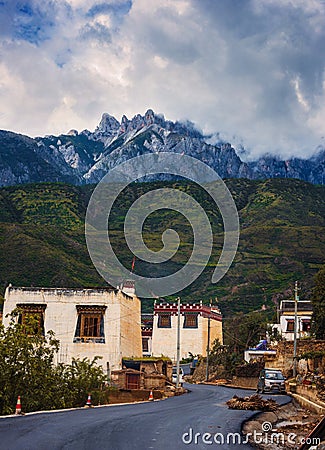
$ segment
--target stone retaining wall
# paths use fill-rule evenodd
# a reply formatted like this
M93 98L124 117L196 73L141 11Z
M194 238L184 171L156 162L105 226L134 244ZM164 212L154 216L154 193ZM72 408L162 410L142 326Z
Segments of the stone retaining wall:
M276 357L265 356L265 368L274 368L282 370L285 376L289 378L292 374L293 366L293 341L282 341L278 343ZM325 345L325 340L303 339L297 341L297 356L309 352L317 352L324 351ZM298 373L303 374L309 371L313 371L319 367L324 371L325 357L323 361L318 359L316 360L299 360L297 366Z
M255 389L257 388L258 378L256 377L239 377L233 376L231 384L234 386L242 388Z
M121 403L125 403L141 401L147 401L149 398L150 390L121 390L113 392L109 393L109 404ZM152 390L154 400L163 398L163 393L158 390Z
M325 403L320 400L317 395L317 390L315 386L309 385L311 386L305 385L293 385L289 383L289 389L292 394L297 401L303 406L312 410L320 414L325 414ZM308 400L305 403L304 400Z

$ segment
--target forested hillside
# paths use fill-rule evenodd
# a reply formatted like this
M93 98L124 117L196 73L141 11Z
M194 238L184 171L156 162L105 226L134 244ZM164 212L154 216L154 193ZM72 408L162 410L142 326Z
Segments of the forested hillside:
M131 267L132 256L125 243L123 233L124 216L132 202L144 192L164 186L176 188L185 191L196 199L208 214L214 233L214 250L207 268L195 282L180 294L183 301L208 301L217 297L222 311L225 315L240 311L246 312L258 309L264 304L270 307L279 299L290 296L294 281L299 280L302 286L301 297L308 296L313 282L313 277L324 261L325 247L324 233L325 217L325 187L317 186L293 179L272 179L261 181L230 179L226 183L234 198L239 212L241 228L239 249L234 262L227 274L218 284L210 284L211 276L223 242L222 221L216 207L204 190L195 185L183 182L163 183L140 183L129 186L120 196L110 217L110 232L116 253L125 266ZM8 283L19 286L102 286L107 284L97 273L88 255L84 234L84 216L93 186L78 187L64 184L42 183L0 188L0 282L2 293ZM185 222L183 216L175 212L161 210L152 214L144 223L144 240L151 249L161 248L161 234L167 228L173 228L179 233L181 240L180 249L169 264L155 267L140 260L136 260L135 273L154 276L171 273L185 264L191 252L192 235L190 224ZM144 300L144 309L148 309L153 300Z

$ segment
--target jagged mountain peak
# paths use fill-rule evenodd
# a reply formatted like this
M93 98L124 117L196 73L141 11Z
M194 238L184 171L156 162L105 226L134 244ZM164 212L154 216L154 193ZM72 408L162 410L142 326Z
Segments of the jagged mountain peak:
M164 115L155 113L152 109L148 109L144 115L138 114L134 115L130 120L126 115L123 115L120 122L113 116L107 113L104 113L99 124L93 133L87 132L86 134L92 139L97 140L101 140L105 145L107 147L118 137L125 134L123 141L125 142L131 138L137 133L142 130L144 131L148 128L154 125L168 133L173 132L182 135L194 138L203 139L204 137L203 133L189 120L173 122L165 119Z
M120 133L126 133L132 131L138 131L143 128L151 125L155 123L159 123L161 125L165 124L165 120L163 115L156 115L152 109L148 109L143 116L139 114L134 115L132 119L128 119L127 115L123 115L121 122L121 126Z
M101 120L94 133L95 135L110 134L117 131L120 127L120 124L116 118L111 115L107 113L103 113Z
M223 178L243 178L254 179L277 178L296 178L316 184L325 184L325 148L319 145L316 155L306 160L296 157L284 160L269 153L263 156L256 161L244 162L231 144L223 141L212 143L210 138L206 136L190 121L172 121L165 119L164 115L155 113L152 109L148 109L143 115L137 114L130 119L124 114L119 122L113 115L104 112L98 125L94 131L85 130L80 133L73 129L65 135L38 137L34 139L7 131L0 131L0 186L38 181L66 181L77 184L97 183L109 170L127 159L147 153L174 152L191 156L204 162L214 169Z

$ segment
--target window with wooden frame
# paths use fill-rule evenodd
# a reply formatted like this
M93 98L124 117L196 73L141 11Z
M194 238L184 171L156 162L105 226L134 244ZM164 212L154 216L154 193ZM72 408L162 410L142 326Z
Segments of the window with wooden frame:
M294 332L294 320L288 319L287 320L287 326L286 331L289 332Z
M169 313L160 313L158 316L158 328L171 328L171 314Z
M305 332L309 332L311 328L311 323L310 319L302 319L301 324L301 331Z
M196 313L185 313L184 315L184 319L183 328L198 328L198 314Z
M142 338L142 348L143 352L149 352L149 339L147 338Z
M76 306L78 315L77 319L76 332L75 330L74 342L86 342L105 343L104 324L104 317L106 306L102 306L96 305L91 306L85 305L86 306L78 305Z
M30 335L35 335L40 334L44 336L45 335L44 322L44 315L47 304L16 304L19 311L18 319L18 323L22 325L26 333Z

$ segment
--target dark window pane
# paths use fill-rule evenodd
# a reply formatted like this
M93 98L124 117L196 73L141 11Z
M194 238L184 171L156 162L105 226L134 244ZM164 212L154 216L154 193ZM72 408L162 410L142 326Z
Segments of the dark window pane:
M198 328L198 315L196 314L185 314L184 319L184 323L183 327L186 328Z
M143 352L148 352L149 350L148 340L147 338L143 338L142 341L142 346Z
M78 317L76 333L75 334L75 338L81 337L81 339L86 338L102 338L101 342L104 341L104 323L103 314L98 314L80 313ZM81 329L81 333L78 334L78 325ZM74 341L77 342L77 340Z
M88 325L89 320L87 316L83 318L85 319L84 320L83 335L86 337L90 336L89 335L89 323Z
M288 321L287 324L287 330L285 331L289 332L293 332L294 330L294 321Z
M158 319L158 327L161 328L171 328L171 315L169 314L159 314Z

